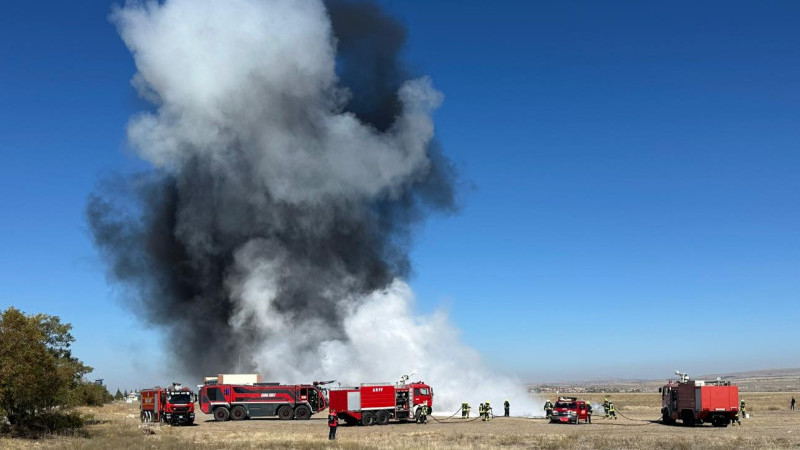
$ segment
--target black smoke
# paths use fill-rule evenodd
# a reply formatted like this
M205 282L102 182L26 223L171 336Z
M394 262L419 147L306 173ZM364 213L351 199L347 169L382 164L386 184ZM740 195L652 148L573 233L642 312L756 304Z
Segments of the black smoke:
M181 369L193 375L255 370L250 361L240 355L277 337L274 330L260 326L254 316L232 325L237 305L230 292L241 279L242 260L268 262L277 287L272 309L297 326L281 333L296 333L299 341L320 321L330 337L340 338L344 302L386 287L396 277L407 277L411 270L408 254L413 228L432 211L453 212L455 170L434 140L427 145L427 167L401 183L397 190L372 197L332 196L324 201L307 202L279 199L268 189L251 161L252 148L240 141L225 148L225 170L221 170L215 156L197 152L179 165L105 182L89 196L86 213L94 243L107 264L109 278L124 287L125 303L143 320L164 329L168 349L174 350ZM383 134L389 132L404 107L397 92L412 76L401 59L407 31L400 23L383 13L374 2L330 1L327 6L337 47L336 68L341 85L351 92L342 108Z

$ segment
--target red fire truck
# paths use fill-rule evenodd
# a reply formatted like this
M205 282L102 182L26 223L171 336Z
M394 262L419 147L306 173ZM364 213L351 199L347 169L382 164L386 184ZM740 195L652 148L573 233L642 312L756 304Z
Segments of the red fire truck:
M173 424L184 424L191 425L194 421L195 416L194 409L194 401L196 401L196 397L188 387L182 387L180 384L175 383L170 387L166 388L158 387L141 390L140 416L142 422L163 422Z
M384 425L389 423L390 419L401 420L417 419L422 412L422 408L432 408L433 392L430 386L421 381L408 383L405 375L399 384L379 383L369 383L354 387L330 388L329 393L331 414L335 414L348 425Z
M554 406L552 415L550 418L550 423L567 423L578 424L582 420L588 423L588 410L585 401L579 400L575 397L559 397Z
M739 404L738 386L729 384L731 382L718 379L713 381L693 380L685 373L676 370L679 380L670 380L658 390L662 396L662 424L674 424L679 418L684 425L691 426L708 422L717 427L725 427L733 421L738 420Z
M327 408L324 391L319 386L324 383L316 383L312 385L282 385L278 383L258 383L241 385L227 384L205 384L200 391L200 408L204 413L213 415L216 421L237 420L247 419L253 417L267 417L276 416L283 420L294 419L309 419L311 415Z

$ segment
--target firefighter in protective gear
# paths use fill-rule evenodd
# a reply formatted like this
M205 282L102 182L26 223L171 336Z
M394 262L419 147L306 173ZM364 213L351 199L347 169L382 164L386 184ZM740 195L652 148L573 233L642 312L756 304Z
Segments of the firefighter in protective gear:
M603 405L602 405L604 409L604 417L607 418L609 417L609 406L610 402L606 396L604 399Z
M608 409L607 411L609 416L614 419L616 420L617 418L614 405L613 402L609 402L608 405Z
M463 402L462 405L462 419L470 418L469 417L469 416L471 408L468 402Z
M508 399L506 399L504 403L504 415L505 417L509 417L510 413L510 403Z
M741 416L742 418L746 418L746 404L744 400L742 399L740 402L740 410Z
M484 417L486 408L485 407L484 403L480 403L479 408L479 416L482 420Z
M335 411L330 411L328 416L329 434L329 440L335 440L336 431L338 427L338 417Z
M487 421L491 420L492 416L492 409L488 400L485 404L485 409L484 420Z
M587 419L588 423L592 424L591 420L591 418L593 411L592 406L590 401L586 400Z
M424 403L417 411L417 423L421 424L425 424L427 421L427 416L428 408Z
M544 405L544 409L546 414L546 418L550 419L553 414L553 410L554 406L552 402L548 399Z

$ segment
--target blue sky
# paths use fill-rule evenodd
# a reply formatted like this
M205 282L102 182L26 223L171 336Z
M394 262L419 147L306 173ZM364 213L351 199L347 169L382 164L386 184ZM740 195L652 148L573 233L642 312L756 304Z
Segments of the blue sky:
M446 309L468 343L482 353L490 365L534 381L615 376L664 378L678 368L694 373L800 366L798 297L800 293L800 53L799 2L500 2L456 1L382 2L410 29L406 58L415 72L429 75L446 100L436 115L437 136L460 171L461 212L452 216L434 216L418 231L412 257L419 312ZM118 301L91 244L83 214L87 195L106 174L141 169L143 164L125 148L125 125L129 117L146 106L128 83L135 66L107 16L112 2L27 1L0 5L0 310L12 305L25 311L55 314L74 325L75 353L115 388L162 382L160 336L137 321Z

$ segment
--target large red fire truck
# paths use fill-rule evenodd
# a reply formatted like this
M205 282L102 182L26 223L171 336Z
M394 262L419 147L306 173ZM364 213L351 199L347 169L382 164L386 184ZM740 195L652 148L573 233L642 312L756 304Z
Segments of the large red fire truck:
M200 408L204 413L213 415L216 421L237 420L247 419L253 417L267 417L276 416L283 420L294 419L309 419L311 415L327 408L325 394L319 385L323 384L316 382L312 385L282 385L278 383L224 384L205 384L200 391Z
M383 383L366 383L356 387L344 387L330 388L329 393L331 414L335 414L349 425L384 425L389 423L390 419L401 420L418 419L422 412L422 408L432 408L433 392L430 386L420 381L408 383L408 377L404 376L400 383L395 384Z
M729 384L731 382L718 379L714 381L693 380L686 374L676 370L679 380L670 380L658 390L662 396L662 424L674 424L679 418L684 425L691 426L709 421L713 426L724 427L738 419L739 403L738 386Z
M552 414L550 417L550 423L567 423L578 424L582 420L588 423L588 409L585 401L579 400L575 397L559 397L554 406Z
M163 422L173 424L184 424L191 425L194 421L195 416L194 407L195 396L188 387L184 387L174 382L171 387L166 388L158 387L141 390L140 416L142 422Z

